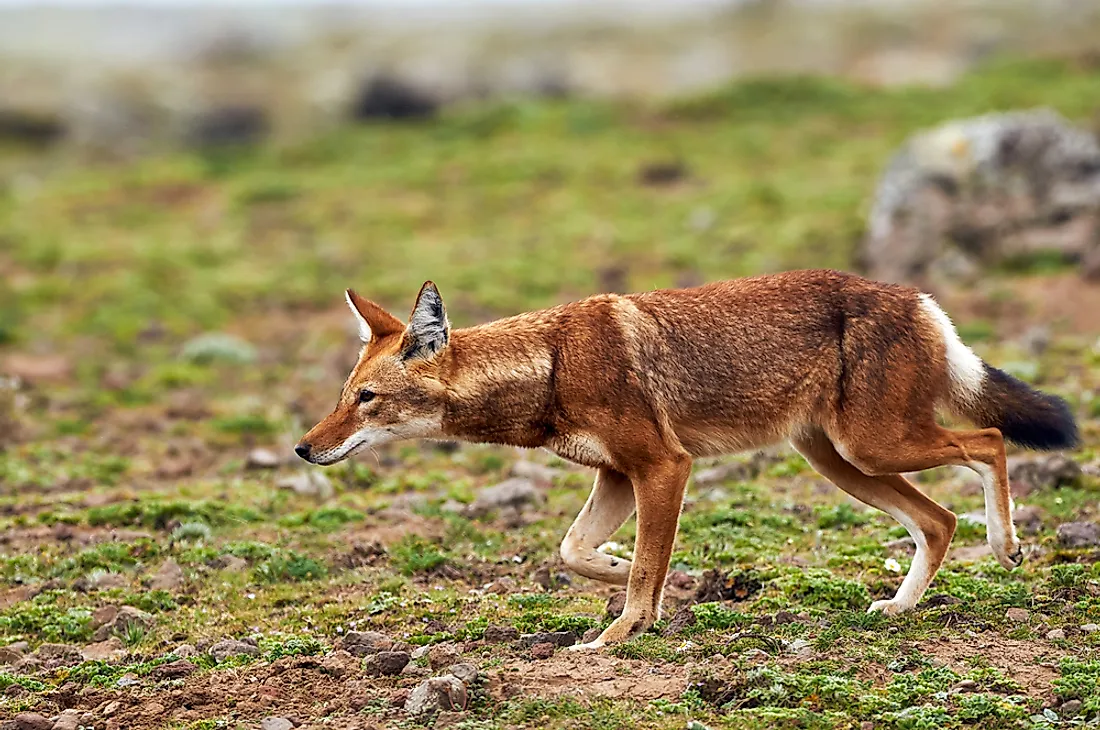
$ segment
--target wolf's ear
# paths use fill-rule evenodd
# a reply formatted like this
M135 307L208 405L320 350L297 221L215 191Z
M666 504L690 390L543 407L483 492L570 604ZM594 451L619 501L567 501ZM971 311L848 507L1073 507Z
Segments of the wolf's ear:
M404 337L401 350L403 359L430 358L443 349L449 341L450 327L442 299L434 283L428 281L422 287L416 301Z
M370 342L374 338L380 338L400 332L405 328L400 320L387 312L380 306L373 302L362 297L349 288L345 293L348 306L356 320L360 339L364 344Z

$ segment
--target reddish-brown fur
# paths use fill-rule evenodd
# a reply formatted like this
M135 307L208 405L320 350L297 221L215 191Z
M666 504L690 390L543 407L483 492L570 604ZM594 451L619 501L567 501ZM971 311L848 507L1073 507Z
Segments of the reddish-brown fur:
M1003 412L1012 407L961 398L949 372L946 332L930 317L918 291L832 271L798 271L710 284L690 289L605 295L451 332L435 285L425 284L407 327L376 305L349 293L349 304L369 329L368 341L333 413L302 438L304 457L328 464L360 448L398 438L430 437L545 448L598 471L593 493L561 546L568 566L589 577L629 586L626 610L593 645L629 639L655 622L693 458L754 449L788 438L818 471L852 495L899 518L919 543L914 567L896 598L871 607L891 613L913 607L939 566L955 528L955 516L927 498L897 474L948 464L968 465L988 477L987 505L996 524L989 537L1000 562L1012 567L1022 558L1011 524L1003 441L996 427L973 432L943 429L934 418L937 405L967 415ZM634 563L596 551L637 507L638 528ZM1018 383L990 389L1032 407ZM1068 445L1072 426L1056 420L1051 427Z

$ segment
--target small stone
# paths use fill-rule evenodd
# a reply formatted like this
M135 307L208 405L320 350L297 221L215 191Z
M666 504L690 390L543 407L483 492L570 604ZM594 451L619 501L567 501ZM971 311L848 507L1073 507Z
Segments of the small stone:
M19 730L52 730L53 724L48 718L36 713L27 712L25 713L20 713L15 716L15 727Z
M441 643L431 647L428 653L429 664L433 670L439 670L457 663L460 659L461 655L457 647L451 643Z
M790 612L781 610L776 613L774 617L774 623L778 625L784 625L796 623L799 621L797 616Z
M515 580L509 576L504 576L494 581L485 588L486 592L491 594L504 595L513 593L517 590L518 586Z
M118 615L119 607L112 605L106 605L97 609L92 612L92 624L93 629L112 623Z
M577 643L576 633L568 632L540 632L532 634L523 634L520 638L521 645L528 648L540 643L550 643L557 647L565 648L573 645Z
M153 716L161 714L165 711L165 706L157 702L149 702L142 706L141 711L145 716Z
M549 642L544 642L533 645L530 651L532 658L539 660L548 659L553 656L556 648L554 644Z
M467 663L459 663L450 667L449 673L461 681L468 686L476 682L478 675L478 670L474 665Z
M403 708L409 697L410 691L406 689L398 689L390 697L390 706Z
M358 665L358 659L345 650L339 649L324 657L321 663L322 671L330 675L340 678L352 673Z
M545 498L541 492L530 479L514 477L499 484L482 489L476 496L474 502L466 508L465 513L466 517L481 517L495 511L511 508L522 512L527 507L539 504Z
M413 689L405 703L405 709L410 715L417 716L429 715L444 710L464 710L467 702L467 693L465 685L458 679L452 676L429 678Z
M103 661L107 662L116 661L125 657L128 653L121 641L118 637L111 637L104 641L87 645L81 652L83 659L87 661Z
M235 572L242 572L248 569L249 565L247 560L234 555L223 555L213 560L211 564L213 568Z
M278 454L269 449L263 448L256 448L249 452L246 462L246 467L252 469L270 469L277 468L282 461Z
M1047 639L1052 641L1059 640L1063 640L1067 637L1063 629L1054 629L1047 632L1046 637Z
M328 477L316 470L302 471L295 475L280 480L275 484L279 488L292 490L303 496L316 496L327 499L333 496L334 490L331 481Z
M156 679L175 679L184 677L190 675L198 669L196 665L185 659L181 659L176 661L162 665L154 669L151 673Z
M288 719L281 717L265 717L261 722L260 726L261 730L293 730L294 724Z
M627 595L625 591L621 591L612 595L608 600L606 607L606 615L610 618L617 618L622 615L626 605L626 599Z
M490 625L485 630L483 637L485 642L494 643L503 643L515 640L519 638L519 631L513 627L502 625Z
M1042 510L1034 506L1022 506L1015 509L1013 513L1013 521L1021 533L1026 534L1037 534L1042 528Z
M370 676L393 676L401 673L411 660L410 654L406 652L382 651L369 656L364 664L364 672Z
M204 364L215 362L220 362L240 364L248 364L256 361L257 353L252 345L238 337L232 335L220 333L205 333L190 340L184 345L181 355L183 359L193 363Z
M1091 522L1075 522L1059 525L1057 532L1057 540L1062 547L1071 548L1077 548L1094 547L1100 544L1100 524Z
M404 669L401 674L405 676L416 678L425 678L431 676L432 672L430 668L413 663L409 663Z
M525 460L521 460L514 463L510 471L512 476L527 479L546 486L551 486L557 477L563 473L560 470L534 462Z
M172 592L176 591L182 587L186 581L183 571L176 561L170 559L164 562L152 578L149 585L150 589L155 590L162 590Z
M188 644L181 644L170 652L172 654L181 659L191 658L199 653L195 646Z
M78 730L81 724L82 711L74 709L66 709L54 720L52 730Z
M1059 707L1063 719L1069 719L1077 717L1081 711L1083 703L1079 700L1068 700Z
M951 687L949 691L954 694L974 692L978 690L978 685L976 681L972 680L962 680Z
M599 627L592 627L585 632L582 637L581 642L586 644L595 641L601 635L602 631Z
M1100 631L1100 625L1092 623L1080 625L1080 629L1083 633L1090 634Z
M109 717L117 713L121 706L120 702L116 700L108 702L103 708L102 713L105 717Z
M683 606L675 613L664 630L664 635L674 635L682 632L696 623L697 619L690 606Z
M0 666L14 664L21 660L24 656L24 652L13 648L9 644L9 646L0 647Z
M208 652L216 661L221 662L233 656L241 655L245 655L254 657L259 655L259 649L251 644L242 641L231 639L226 639L216 643L210 647Z
M140 681L137 676L132 673L126 673L116 681L116 687L123 688L140 684Z
M380 632L372 631L361 632L350 631L340 641L340 647L355 656L361 657L380 652L392 650L393 642L390 638Z
M755 662L764 661L769 659L769 655L764 651L758 648L752 648L742 652L742 656L746 661Z
M796 655L808 655L813 651L809 641L800 638L793 641L787 646L787 652Z
M860 730L875 730L873 722L869 721L863 721L860 726Z
M1006 611L1005 617L1010 621L1017 623L1026 623L1030 617L1030 613L1026 609L1018 608L1011 608Z

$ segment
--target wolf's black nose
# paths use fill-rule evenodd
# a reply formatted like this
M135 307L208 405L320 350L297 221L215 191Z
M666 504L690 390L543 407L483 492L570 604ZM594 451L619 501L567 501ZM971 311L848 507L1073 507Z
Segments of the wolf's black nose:
M311 445L307 443L301 443L294 447L295 453L300 457L308 460L309 455L311 451Z

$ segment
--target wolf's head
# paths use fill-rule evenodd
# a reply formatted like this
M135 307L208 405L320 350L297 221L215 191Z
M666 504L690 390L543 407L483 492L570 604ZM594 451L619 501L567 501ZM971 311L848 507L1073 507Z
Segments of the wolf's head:
M335 410L309 431L295 448L297 454L308 462L324 465L333 464L360 450L397 440L440 436L444 411L445 388L437 376L450 338L450 327L442 299L436 286L430 280L421 288L407 325L373 302L363 298L350 289L346 293L347 303L356 320L363 345L357 362L346 381Z

